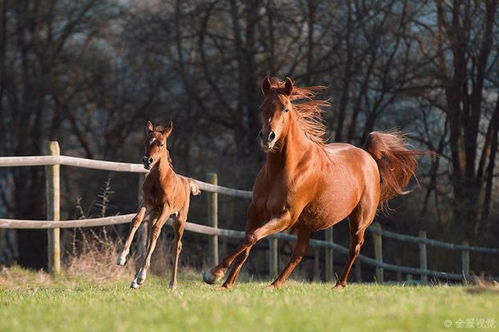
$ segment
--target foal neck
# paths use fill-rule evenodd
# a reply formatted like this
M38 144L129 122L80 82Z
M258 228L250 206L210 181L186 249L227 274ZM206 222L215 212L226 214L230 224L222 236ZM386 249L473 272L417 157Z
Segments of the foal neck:
M158 178L162 179L169 176L174 175L173 169L172 168L167 150L165 149L163 153L161 154L161 158L157 161L153 168L155 174Z

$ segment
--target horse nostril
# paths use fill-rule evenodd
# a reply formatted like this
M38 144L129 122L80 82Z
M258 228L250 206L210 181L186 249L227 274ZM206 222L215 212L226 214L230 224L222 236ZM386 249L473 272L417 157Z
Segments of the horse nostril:
M275 139L276 135L275 132L271 131L269 134L268 139L269 142L271 142Z
M151 164L153 163L153 159L151 156L148 160L148 163Z

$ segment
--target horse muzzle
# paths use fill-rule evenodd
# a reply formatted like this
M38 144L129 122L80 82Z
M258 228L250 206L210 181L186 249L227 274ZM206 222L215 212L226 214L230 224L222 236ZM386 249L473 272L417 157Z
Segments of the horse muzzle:
M272 151L274 147L277 140L276 139L276 133L273 131L271 131L267 134L262 131L264 130L261 130L259 134L260 144L261 147L264 152L268 152Z

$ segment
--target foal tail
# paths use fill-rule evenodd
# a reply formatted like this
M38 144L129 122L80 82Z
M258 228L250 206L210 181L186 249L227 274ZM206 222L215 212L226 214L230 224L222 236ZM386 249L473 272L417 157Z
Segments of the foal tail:
M387 201L398 195L403 195L409 193L409 191L404 191L410 180L415 175L417 163L416 157L426 153L420 150L411 150L406 147L405 138L403 133L394 132L390 133L378 132L371 132L368 136L365 144L364 149L371 154L378 166L381 179L381 191L380 204L382 209L386 209L386 205Z
M189 182L190 192L191 194L195 196L200 194L201 192L198 186L195 181L189 179L188 184Z

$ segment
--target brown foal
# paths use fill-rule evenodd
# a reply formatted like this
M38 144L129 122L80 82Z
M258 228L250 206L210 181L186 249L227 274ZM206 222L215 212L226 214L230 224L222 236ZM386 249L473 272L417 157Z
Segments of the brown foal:
M137 269L136 275L131 284L131 288L138 288L145 281L157 240L163 227L170 215L174 215L173 221L174 239L172 246L174 256L172 274L169 288L176 288L178 260L182 245L181 241L188 213L191 193L195 195L201 193L194 181L178 175L173 170L167 147L167 139L171 134L173 127L172 123L166 128L159 126L154 127L150 121L146 126L145 153L143 159L144 167L150 170L143 184L143 191L144 203L131 223L130 231L122 251L118 256L117 265L124 265L126 261L134 235L145 217L149 216L148 223L149 228L147 246L147 252L141 267Z
M375 132L370 133L363 149L344 143L327 144L324 140L325 126L321 116L322 108L329 105L326 101L312 99L322 87L295 87L289 78L284 82L266 77L261 86L265 98L260 108L262 127L259 135L262 149L266 152L266 162L257 176L253 190L253 197L247 212L246 235L243 244L213 268L203 274L203 280L211 285L223 278L228 269L233 266L222 288L229 288L233 286L254 244L266 236L292 228L297 231L297 241L290 261L278 277L269 287L276 288L283 284L306 253L310 236L313 232L325 229L348 217L350 233L350 246L348 258L341 278L334 288L344 288L353 264L359 254L364 241L365 230L372 223L379 205L397 195L405 193L403 189L407 186L416 169L416 156L422 152L406 149L402 134Z

